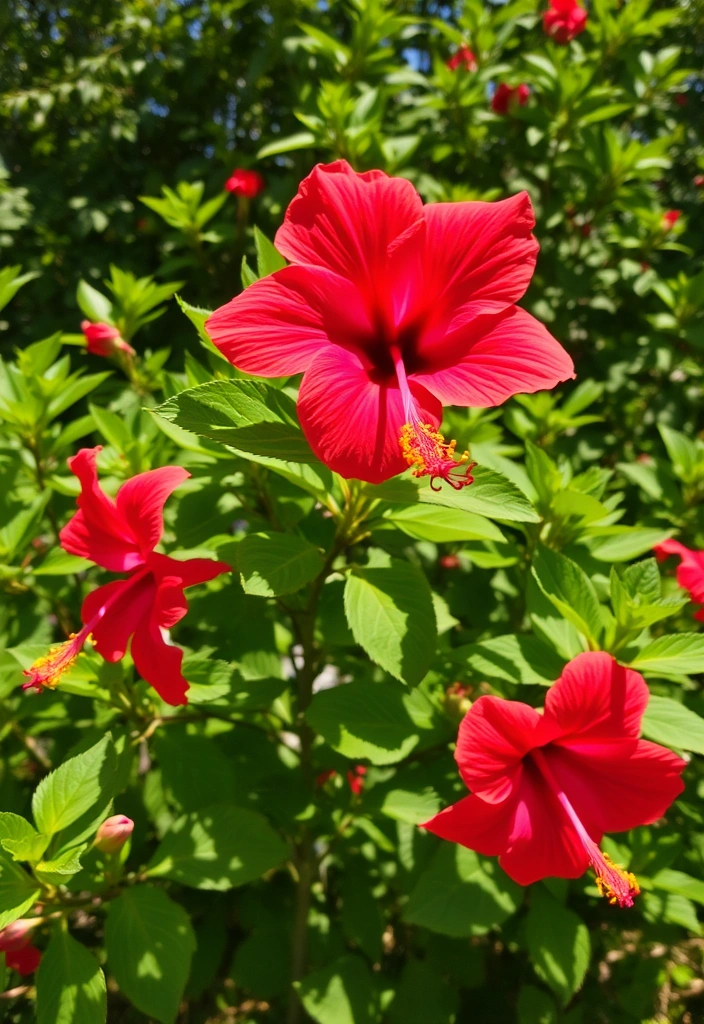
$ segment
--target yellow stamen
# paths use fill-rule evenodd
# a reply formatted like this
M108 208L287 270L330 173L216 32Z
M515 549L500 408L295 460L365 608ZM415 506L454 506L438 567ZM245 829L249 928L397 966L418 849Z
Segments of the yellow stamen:
M599 866L600 870L596 878L596 884L601 895L607 898L609 903L621 907L628 907L633 906L634 897L640 894L640 888L634 874L627 871L612 861L608 854L602 852L601 857L603 864Z
M27 676L29 681L23 685L23 689L34 688L40 691L44 687L52 689L57 686L61 678L75 663L88 636L82 631L78 634L71 634L68 640L53 648L46 654L38 658L29 669L24 670L23 674Z
M399 440L402 456L413 469L413 476L418 477L429 475L433 487L433 480L438 477L445 480L457 490L473 482L470 472L475 463L467 465L463 474L451 478L450 474L469 461L470 455L467 449L458 457L455 452L457 442L453 439L448 444L442 434L427 423L405 423L401 429Z

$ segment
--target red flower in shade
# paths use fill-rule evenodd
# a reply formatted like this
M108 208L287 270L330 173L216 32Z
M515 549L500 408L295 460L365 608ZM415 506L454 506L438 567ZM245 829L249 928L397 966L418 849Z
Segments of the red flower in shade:
M510 87L505 83L501 83L495 91L491 101L491 107L492 111L500 115L504 115L508 113L511 106L514 105L524 106L528 101L530 94L530 90L527 84L521 84L515 87Z
M13 922L0 931L0 952L11 952L19 950L29 945L31 938L31 934L34 928L41 924L43 919L37 918L35 919L19 919Z
M678 584L684 589L688 591L693 602L704 605L704 551L698 551L689 549L679 542L673 539L667 539L653 549L658 561L663 561L672 554L681 558L677 569L676 576ZM704 608L700 608L693 616L695 620L704 622Z
M34 973L39 966L42 955L40 951L34 946L28 945L21 949L13 951L9 951L5 953L6 966L24 976Z
M424 827L442 837L489 856L499 855L502 868L519 884L526 885L546 877L577 878L592 864L600 891L614 904L630 907L639 890L635 878L614 864L597 846L605 832L626 830L658 820L684 787L679 775L686 763L666 748L638 738L641 720L649 698L648 688L639 673L623 667L605 652L583 653L567 665L560 678L547 693L543 715L528 705L484 695L475 702L461 723L455 756L463 779L473 793L433 817Z
M546 34L559 44L567 44L585 29L587 20L587 11L575 0L549 0L551 6L543 15L543 27Z
M119 330L115 327L103 322L93 323L88 320L82 320L81 329L86 339L87 350L92 354L104 357L109 357L121 351L131 356L136 355L135 351L121 336Z
M475 55L466 43L462 43L459 47L456 52L449 57L446 62L447 69L454 71L460 68L468 71L475 72L478 66Z
M183 589L212 579L231 568L222 562L199 558L180 561L153 551L163 534L163 505L170 494L191 475L182 467L164 467L139 474L121 485L114 502L98 487L96 457L101 447L80 450L67 464L81 482L81 493L77 501L79 510L60 532L60 544L67 552L87 558L111 571L130 573L127 577L99 587L85 598L81 612L83 629L39 660L25 673L30 678L23 688L55 687L61 675L72 666L88 637L105 660L114 663L123 657L131 636L131 654L137 669L168 704L185 704L188 685L181 672L183 650L165 641L161 631L177 624L189 610Z
M683 214L678 210L667 210L662 217L663 226L668 230L670 230Z
M354 795L360 795L364 787L365 778L367 771L366 765L355 765L352 769L347 772L347 779L350 789Z
M265 186L265 181L261 174L256 171L240 168L236 168L224 184L224 189L236 195L250 199L254 198L264 190Z
M704 175L698 174L693 179L693 183L696 188L701 188L704 184Z
M423 203L410 182L375 170L358 174L344 161L317 166L302 183L275 238L277 248L294 264L258 281L210 317L206 326L216 345L231 362L247 373L270 377L304 373L297 403L302 428L317 457L343 476L378 484L414 464L416 474L445 479L458 489L471 481L468 465L458 471L453 442L447 445L438 430L443 403L485 407L499 404L515 394L549 388L574 375L571 358L539 322L515 304L531 282L538 246L530 231L535 223L529 197L525 192L499 202Z

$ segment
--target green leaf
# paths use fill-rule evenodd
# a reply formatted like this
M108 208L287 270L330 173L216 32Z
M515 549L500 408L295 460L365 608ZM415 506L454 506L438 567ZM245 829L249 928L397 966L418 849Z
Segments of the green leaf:
M669 698L651 695L642 722L642 734L649 739L666 746L689 751L704 755L704 719L678 701Z
M419 683L427 673L435 653L437 638L437 629L430 588L423 573L410 563L394 559L389 566L355 568L346 581L344 595L345 611L350 628L356 641L375 662L396 678L411 685Z
M123 994L144 1014L164 1024L174 1024L188 977L196 942L187 912L159 889L142 885L126 890L110 904L105 932L108 965Z
M70 554L57 547L50 550L38 567L32 567L33 576L63 576L84 571L93 567L94 563L82 557Z
M662 542L672 535L674 531L652 528L611 526L603 528L603 535L597 534L596 527L591 533L586 542L592 556L598 560L610 563L628 561L652 550L654 546Z
M437 1024L455 1024L458 998L457 989L439 969L434 969L427 963L410 957L404 966L394 1000L391 1006L389 1017L391 1024L409 1024L414 1021Z
M165 402L155 410L157 414L185 429L236 449L240 452L292 462L317 463L298 423L294 400L284 392L260 381L242 380L212 381L184 391Z
M503 542L507 541L498 527L489 519L464 510L415 504L404 508L393 506L384 513L384 518L392 522L407 535L417 539L441 543L469 540L485 540Z
M17 861L35 861L40 859L51 841L49 836L38 834L31 824L21 817L10 812L0 812L0 845Z
M522 985L519 991L516 1007L517 1015L517 1024L558 1024L558 1011L554 1001L548 993L532 985Z
M573 995L582 985L589 963L591 949L589 931L585 923L573 911L559 903L544 885L532 886L530 907L525 923L525 935L529 954L537 974L559 997L563 1005L567 1004Z
M659 638L645 646L630 663L633 668L651 673L677 676L695 674L704 672L704 634L685 633L676 635L667 635Z
M252 881L280 864L289 854L288 847L261 814L222 803L177 820L156 851L146 871L151 877L166 877L195 888L223 891Z
M538 685L549 685L560 677L565 661L556 652L532 635L516 635L508 634L454 649L450 652L453 661L467 661L477 674L491 678L496 678L519 684Z
M301 149L311 148L315 146L317 142L317 136L310 132L300 132L294 134L267 144L261 148L257 153L257 159L261 159L272 156Z
M543 593L564 617L568 622L572 623L589 642L593 648L598 648L600 637L603 631L599 600L591 580L580 566L562 554L539 544L536 550L532 566L532 573Z
M319 549L299 536L274 532L249 535L236 545L236 565L245 592L252 595L270 597L291 593L299 590L314 579L323 570L324 562Z
M78 847L72 847L53 858L41 861L34 868L35 875L39 881L56 885L68 884L69 879L78 873L81 869L80 855L86 850L88 844L84 844Z
M35 902L40 894L40 890L33 879L17 864L4 855L0 854L0 930L22 916L25 911Z
M82 312L92 321L112 323L113 304L105 295L94 288L82 279L77 287L76 299Z
M301 1000L306 1011L317 1024L373 1024L377 1019L375 1008L375 990L371 973L363 960L358 957L346 956L327 967L308 976L296 984Z
M431 707L421 693L410 694L397 684L390 682L376 683L357 680L351 683L324 690L314 696L306 715L309 724L338 752L351 760L366 759L375 764L391 764L400 761L418 745L423 730L432 728Z
M53 835L75 822L87 811L99 802L105 803L112 797L116 770L116 759L111 736L108 734L87 751L68 760L41 781L33 796L32 807L35 821L40 832L49 835Z
M57 928L54 933L41 961L36 977L37 995L36 1000L37 1024L103 1024L107 1018L107 1000L105 979L101 968L92 953L68 934L63 928Z
M258 278L260 279L271 274L287 265L285 259L276 249L273 243L261 232L259 228L255 225L254 230L254 238L257 257L257 270Z
M427 821L440 811L440 801L436 792L432 790L418 792L400 789L390 789L384 796L380 808L381 813L395 820L414 825L419 825Z
M671 893L683 896L704 906L704 881L692 877L684 872L668 868L665 868L657 873L652 880L652 885L656 888Z
M524 891L502 872L495 860L481 858L474 852L460 845L442 843L411 893L403 914L403 920L441 934L459 938L485 934L488 930L501 924L518 909Z

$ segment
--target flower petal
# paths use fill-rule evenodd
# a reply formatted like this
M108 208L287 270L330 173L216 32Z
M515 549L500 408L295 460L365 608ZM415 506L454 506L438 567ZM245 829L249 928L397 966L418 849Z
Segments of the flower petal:
M331 341L349 345L367 344L372 328L360 293L347 279L327 270L309 266L284 268L254 283L211 315L205 326L214 343L231 363L243 371L265 377L290 375L305 371L315 356L330 345Z
M183 649L165 642L159 627L151 618L142 620L135 632L132 641L131 654L139 674L153 687L166 703L173 705L188 704L186 696L189 685L182 673Z
M567 352L542 324L523 309L513 307L497 317L478 317L453 330L443 338L437 337L430 344L422 339L418 349L419 370L412 369L411 378L426 386L444 404L484 407L501 404L513 395L554 388L560 382L574 377L574 365Z
M504 871L518 884L527 885L547 877L577 878L585 872L589 863L589 857L574 827L532 763L527 760L522 776L506 851L500 857L499 862Z
M405 470L407 465L401 454L399 439L401 429L406 420L398 384L394 377L381 377L375 371L367 367L361 354L332 346L319 354L303 378L298 398L298 412L302 428L316 456L336 472L345 477L358 479L371 483L379 483ZM434 397L417 384L410 383L421 420L437 428L442 414L441 406Z
M232 571L231 566L224 562L203 558L180 560L159 553L151 552L147 563L159 582L166 577L175 577L179 579L180 585L184 588L207 582L215 578L220 574Z
M145 556L157 545L163 533L163 505L172 492L192 475L182 467L160 467L134 476L122 485L116 494L116 507L138 541Z
M534 744L534 736L541 720L536 710L525 704L492 696L482 696L473 704L460 725L455 756L463 779L469 788L483 800L492 803L504 802L520 780L522 759Z
M568 747L552 745L543 750L553 774L592 838L599 842L602 833L623 831L654 822L664 814L673 801L685 788L680 776L687 763L664 747L645 740L615 740L610 742L575 744Z
M610 655L604 652L586 652L579 655L566 665L560 678L548 691L545 702L544 726L560 744L574 737L596 739L638 737L642 718L649 698L649 692L643 677L635 671L622 666Z
M681 560L676 573L678 585L689 592L693 601L699 603L704 602L704 551L700 551L689 549L674 539L666 539L654 549L659 561L670 555L677 555Z
M92 628L93 643L99 654L109 662L116 662L124 656L130 637L142 622L149 619L156 594L156 588L152 576L143 576L137 581L129 578L108 583L91 592L84 600L81 611L82 620L86 625L99 613L102 607L109 603L102 618Z
M498 804L485 802L475 795L470 795L443 810L421 826L439 837L462 845L487 856L497 856L505 851L513 815L513 800Z
M60 532L60 544L67 552L87 558L112 571L127 571L143 564L143 558L134 532L110 498L99 487L97 477L96 458L101 446L91 449L82 449L68 461L69 468L80 480L81 492L77 500L79 510Z
M462 308L467 316L500 311L519 300L525 292L533 274L539 246L531 232L536 222L528 192L521 192L507 199L495 202L463 202L431 203L424 207L425 231L425 288L432 301L451 314Z

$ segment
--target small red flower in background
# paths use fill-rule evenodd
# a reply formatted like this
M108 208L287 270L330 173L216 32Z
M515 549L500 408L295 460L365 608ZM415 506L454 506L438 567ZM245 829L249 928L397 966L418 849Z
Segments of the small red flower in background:
M251 199L260 194L265 189L265 181L261 174L256 171L239 168L233 171L231 175L226 181L224 185L225 190L239 196Z
M662 221L667 230L671 229L681 216L682 212L678 210L667 210L662 217Z
M673 555L679 557L680 562L677 568L676 575L679 586L688 591L693 602L704 605L704 551L698 551L690 549L674 539L667 539L653 549L658 561L663 561L668 557ZM695 620L704 622L704 608L700 608L693 616Z
M696 188L701 188L704 184L704 175L699 175L694 176L693 183Z
M513 105L524 106L528 101L530 94L530 90L527 84L521 84L515 87L510 87L505 83L501 83L495 91L491 101L491 108L493 112L502 115L507 114Z
M121 351L131 356L136 355L135 351L121 336L119 330L115 327L103 322L93 323L86 319L81 322L81 329L86 339L87 350L92 354L104 357L109 357Z
M98 486L96 458L101 446L91 449L81 449L67 464L81 482L81 493L77 500L79 510L60 532L60 543L65 551L89 559L109 571L131 573L126 577L95 589L85 599L80 613L84 625L80 632L35 662L25 673L30 678L23 688L55 687L63 673L72 667L88 637L100 655L111 663L121 660L132 637L131 656L139 673L169 705L185 704L188 685L181 672L183 650L165 641L161 630L172 628L188 611L184 588L208 581L231 569L226 563L198 558L180 561L154 551L163 533L163 507L167 497L191 475L182 467L164 467L136 475L121 486L114 502Z
M445 569L453 570L461 567L461 562L459 558L456 554L448 554L440 557L439 562L440 566Z
M43 922L39 919L19 919L0 931L0 953L4 953L7 967L15 970L23 976L33 973L37 968L41 959L41 952L31 945L32 930Z
M5 959L7 968L12 969L24 976L34 973L39 966L42 955L40 951L35 946L28 945L18 950L5 953Z
M543 15L543 27L546 34L559 44L567 44L585 29L587 20L587 11L577 3L577 0L549 0L550 4L549 8Z
M482 695L469 710L460 727L455 755L462 778L473 793L441 812L422 826L441 837L489 856L499 856L499 864L514 881L525 886L546 877L578 878L592 864L600 891L611 903L629 907L640 890L634 877L613 863L598 847L604 833L623 831L658 820L684 788L679 775L687 763L665 748L637 737L650 693L642 677L601 651L580 654L566 666L560 679L547 692L543 715L527 704Z
M355 765L351 770L347 772L347 779L350 789L354 795L360 795L364 787L365 778L367 771L366 765Z
M329 769L318 774L315 778L315 784L317 787L321 787L325 785L329 780L337 775L337 771L334 769Z
M687 104L687 97L685 93L676 93L674 99L676 104L681 107L685 107Z
M475 55L465 42L458 47L457 51L448 58L446 62L447 69L454 71L460 68L468 71L475 72L478 67Z
M574 375L572 360L541 323L516 305L532 278L538 245L531 233L534 221L530 199L525 191L500 202L423 203L410 181L375 171L356 173L344 160L316 167L302 183L275 238L277 248L292 264L254 283L209 318L205 327L227 359L245 372L267 377L304 373L298 397L298 413L304 433L317 457L342 476L379 484L413 464L415 475L447 480L457 490L471 482L468 452L456 459L454 441L447 444L438 430L444 404L483 407L501 404L514 394L551 388Z

